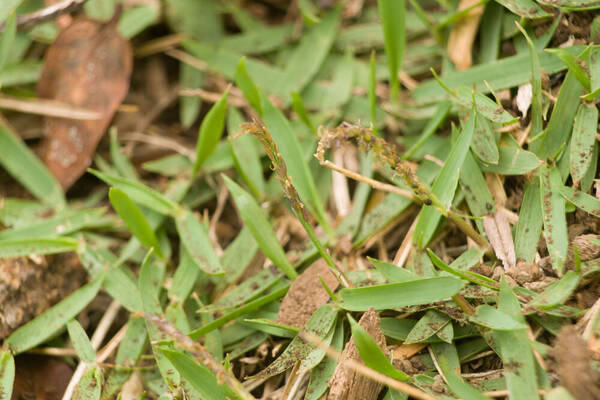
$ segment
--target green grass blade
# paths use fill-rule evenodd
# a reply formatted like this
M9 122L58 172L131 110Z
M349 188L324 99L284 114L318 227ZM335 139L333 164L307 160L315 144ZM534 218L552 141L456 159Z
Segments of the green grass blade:
M443 100L438 103L434 114L423 129L423 131L417 141L407 150L403 156L403 159L409 159L413 157L416 152L420 149L437 130L446 119L451 109L452 105L451 101L447 100Z
M432 353L438 366L446 381L448 386L453 393L461 399L468 400L483 400L490 399L464 381L459 374L460 368L460 363L456 348L453 344L445 343L433 343L431 346Z
M580 64L578 59L576 56L562 48L556 49L546 49L545 51L556 56L566 65L569 70L584 88L589 92L591 87L590 80L587 72L583 68Z
M451 151L433 185L432 190L444 206L449 207L453 199L458 181L458 173L468 152L475 131L476 111L472 109L468 120L463 127L460 135L453 146ZM428 244L432 237L442 216L436 209L431 206L424 206L420 212L413 236L417 246L422 249Z
M196 157L192 171L192 175L196 175L202 165L214 152L222 135L225 123L225 118L227 110L227 100L229 93L229 88L227 88L217 103L213 105L202 121L199 132L196 148Z
M293 91L300 93L304 88L314 77L320 68L331 48L336 36L340 19L341 9L337 7L325 16L320 23L312 27L307 33L302 36L298 45L292 52L287 61L279 82L276 84L278 88L277 92L281 94L286 102L289 98L289 93Z
M291 92L292 102L292 108L297 115L300 120L308 129L312 133L316 135L317 134L317 130L312 121L309 115L307 110L304 105L302 98L297 92Z
M265 378L276 375L287 370L295 365L297 362L302 361L312 352L315 346L303 341L300 336L296 336L285 350L279 357L263 370L253 377L256 378ZM317 309L306 324L302 331L312 333L323 340L334 327L337 316L337 310L329 305L324 305Z
M162 258L163 254L158 241L146 218L140 209L127 195L124 191L114 187L109 190L109 198L112 205L130 231L142 244L148 248L154 248L158 256Z
M5 22L4 28L1 33L0 38L0 71L5 66L9 58L12 47L15 40L16 32L16 13L12 12L9 16Z
M315 368L312 370L305 396L305 400L317 400L321 398L329 386L329 381L335 371L337 364L336 360L327 357ZM339 321L336 325L334 334L330 346L338 351L342 350L344 343L344 334L343 321Z
M590 92L597 92L600 88L600 48L595 46L591 49L589 57L590 84Z
M179 211L180 207L174 202L170 200L165 196L158 192L140 183L124 178L112 175L108 175L92 169L89 169L88 171L109 185L113 186L125 192L130 199L159 213L165 215L174 215Z
M113 163L116 168L121 176L136 181L138 178L135 168L129 159L122 153L119 145L118 136L116 128L110 128L110 152Z
M577 207L587 212L588 213L600 218L600 200L593 196L587 194L581 191L577 191L573 188L561 186L558 190L563 197L567 200L572 203Z
M543 166L540 169L540 197L544 227L543 231L553 268L561 275L562 275L567 256L568 242L567 224L565 212L565 200L561 196L559 191L562 184L560 173L556 167L550 168Z
M206 226L202 223L190 211L186 211L175 219L177 231L181 240L192 259L201 270L211 275L223 275L224 271L217 256L210 240Z
M216 377L212 374L210 370L203 365L195 362L190 358L181 352L162 347L158 348L181 375L185 379L196 389L203 399L210 400L225 400L226 398L224 390L219 384Z
M484 13L481 20L480 29L480 41L479 62L484 63L491 62L497 60L500 52L500 46L502 30L502 23L504 10L500 4L492 1L486 4Z
M542 89L541 72L540 59L536 48L533 42L528 35L524 28L523 29L520 24L518 27L524 36L528 44L530 57L531 57L531 83L532 87L531 112L531 125L532 123L531 131L533 137L538 134L543 130L542 113L543 113L542 108L543 105L542 100Z
M574 271L570 270L559 280L552 283L536 296L528 303L528 306L532 306L541 309L548 309L564 303L571 295L578 285L580 278L580 274Z
M434 277L400 283L396 283L358 288L346 289L340 290L340 295L343 301L342 306L344 309L352 311L365 311L372 307L377 310L389 309L430 303L443 300L449 298L457 293L466 284L462 280L451 277Z
M179 118L184 129L189 129L194 123L198 117L202 104L202 100L200 97L190 96L181 96L179 100L180 101ZM204 81L204 72L184 63L180 63L180 84L182 89L191 89L193 90L201 88Z
M74 292L64 299L29 322L19 328L10 335L4 342L11 350L15 355L26 351L42 343L56 334L68 321L72 319L90 303L94 299L100 288L103 278L103 273L92 281Z
M262 104L260 94L258 89L254 82L250 76L246 67L245 56L239 60L235 71L234 78L235 82L238 87L243 93L245 97L253 108L257 111L261 117L263 113L262 108Z
M401 268L393 264L385 262L368 257L369 260L382 275L391 283L396 283L405 282L417 279L421 278L415 274L404 268Z
M422 342L430 338L441 330L447 325L452 325L450 318L446 315L436 310L428 310L425 314L413 327L407 335L404 341L406 344Z
M569 138L576 113L581 100L580 98L584 91L584 87L579 83L572 72L568 72L563 82L558 94L557 100L544 134L539 140L530 142L530 149L541 159L554 156L559 149L566 144Z
M14 358L10 350L0 350L0 398L5 399L10 399L12 395L13 385L15 377L15 367Z
M497 2L505 7L515 14L516 14L522 17L531 19L547 17L551 15L545 11L535 2L531 0L496 0Z
M406 9L405 0L378 0L378 6L385 42L385 49L389 71L392 101L398 98L399 90L399 86L398 75L402 67L404 52L406 44L405 19Z
M330 89L327 96L324 97L320 109L325 110L336 110L343 107L350 99L352 95L352 90L355 83L355 62L351 52L347 52L344 56L337 64L334 70Z
M265 255L283 272L291 279L297 278L297 273L289 261L281 245L277 239L272 229L271 225L254 199L238 185L230 179L223 175L225 183L231 194L233 199L244 222L252 234L254 238Z
M497 165L499 160L499 152L494 133L487 119L478 113L477 115L476 128L471 144L471 149L476 156L483 162L487 164Z
M94 366L85 372L76 386L73 395L74 398L78 399L95 400L99 400L101 395L103 380L103 374L101 368Z
M61 209L65 203L65 198L61 187L59 183L38 158L14 133L4 126L0 126L0 165L12 176L37 198L44 203Z
M529 262L533 262L542 230L542 210L540 200L540 187L538 182L534 181L526 184L519 214L519 218L514 228L515 236L515 253L517 259L521 259Z
M483 217L484 215L494 213L496 209L495 204L484 177L473 155L471 151L466 155L461 169L460 170L459 181L466 200L472 215L476 217Z
M366 366L375 370L394 379L402 381L406 381L410 380L410 377L400 370L395 368L369 333L362 327L349 315L348 316L352 332L352 337L362 359Z
M532 171L542 163L534 153L522 149L515 144L509 145L498 145L499 155L499 159L497 165L487 165L480 162L480 167L483 172L488 172L503 175L521 175Z
M475 316L469 318L469 320L479 325L498 331L509 331L522 329L526 329L526 325L524 323L517 320L510 315L488 305L482 305L477 308Z
M96 359L96 353L85 331L81 326L77 320L71 319L66 325L72 344L80 360L88 364L93 364Z
M36 254L52 254L69 252L77 249L78 243L76 240L69 238L29 238L27 239L5 240L0 241L0 258L11 257L18 257Z
M596 139L596 135L598 120L598 110L595 104L582 103L579 107L575 118L571 140L570 151L570 172L574 182L578 182L582 180L591 164Z

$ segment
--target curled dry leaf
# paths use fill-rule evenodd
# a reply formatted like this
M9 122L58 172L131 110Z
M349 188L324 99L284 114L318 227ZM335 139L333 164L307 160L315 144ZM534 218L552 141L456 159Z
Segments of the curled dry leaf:
M516 265L516 260L515 249L510 226L505 214L500 211L496 211L494 214L483 216L483 225L485 231L497 257L502 261L505 270L506 270Z
M339 284L337 279L323 259L319 259L295 279L283 300L277 318L277 322L287 325L302 328L318 308L329 300L329 295L321 283L319 277L322 279L330 290L335 291Z
M481 5L468 12L466 16L455 23L449 36L447 49L449 57L454 63L458 71L468 69L472 64L472 49L475 37L477 34L479 23L485 7ZM463 10L475 5L479 0L461 0L459 6L459 10Z
M39 97L59 101L75 107L83 108L99 112L101 118L87 121L52 117L45 117L46 136L42 143L41 155L45 163L66 190L83 174L91 162L96 147L118 107L128 91L132 65L132 50L128 41L120 36L116 29L117 16L106 25L84 17L77 18L66 28L61 31L55 41L48 49L45 56L44 65L37 89Z
M361 357L352 337L347 343L343 351L333 376L329 382L330 389L327 400L374 399L376 399L382 387L381 384L361 375L349 368L345 367L345 360L351 360L360 361ZM380 318L375 310L372 308L365 312L359 321L359 325L367 331L383 351L387 354L385 337L380 327Z

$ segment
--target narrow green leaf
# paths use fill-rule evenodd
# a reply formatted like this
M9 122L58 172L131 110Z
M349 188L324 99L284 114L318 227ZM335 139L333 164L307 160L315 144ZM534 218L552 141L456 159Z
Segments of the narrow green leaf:
M385 262L368 257L369 260L382 275L391 283L396 283L409 281L421 278L417 275L404 268L399 267L393 264Z
M559 171L555 166L551 168L543 166L540 169L540 197L544 227L543 231L553 268L562 276L566 259L569 240L568 239L567 224L565 212L565 201L559 191L562 186L562 181Z
M302 122L309 130L312 134L317 134L316 128L312 122L308 113L305 107L301 96L297 92L291 91L292 103L292 107L294 111Z
M369 77L368 86L368 93L369 107L370 117L371 123L373 127L373 133L378 136L377 125L377 107L376 86L377 82L376 77L375 52L372 52L370 59Z
M172 279L171 285L169 288L169 298L174 301L184 302L191 292L201 272L185 247L185 246L181 241L180 245L179 258L179 263Z
M457 293L466 284L462 280L451 277L434 277L400 283L396 283L359 288L343 289L339 292L343 301L342 306L344 309L354 311L365 311L372 307L377 310L425 304L443 300L449 298Z
M448 265L429 249L427 249L427 253L429 257L435 266L441 270L447 272L460 278L471 282L476 284L493 290L497 290L497 284L494 280L483 275L478 274L470 271L456 269Z
M26 188L31 193L41 201L54 207L61 208L65 203L65 198L61 186L35 154L12 132L4 126L0 125L0 149L2 149L2 155L0 158L0 164L6 171ZM0 80L0 85L5 86Z
M99 367L95 366L85 372L76 386L73 395L74 398L84 400L99 400L100 398L104 380L102 371Z
M204 118L201 124L196 147L196 157L192 171L192 175L196 175L199 169L209 156L213 154L222 135L224 127L227 108L227 100L230 88L227 88L217 103L214 104Z
M210 240L206 226L202 223L189 211L185 211L175 219L177 231L181 240L192 259L201 270L211 275L222 275L224 271L221 265Z
M341 11L340 7L336 7L327 14L319 24L313 26L307 33L302 36L298 45L289 56L279 82L276 83L278 92L282 95L285 100L289 99L289 93L293 91L300 93L304 88L313 78L320 68L327 55L328 55L332 46L338 29Z
M435 343L431 345L432 353L438 366L440 371L444 377L447 384L450 389L458 398L466 400L489 400L489 398L464 381L460 375L460 363L456 348L453 344L445 343Z
M555 49L546 49L545 51L556 56L567 66L569 70L584 88L589 92L591 87L590 83L590 79L587 73L580 64L578 59L576 56L562 48Z
M473 216L480 217L495 212L495 203L482 173L471 151L466 155L460 172L459 179L461 187L470 210Z
M325 110L336 110L344 106L350 99L352 94L352 90L355 83L355 69L354 65L355 61L351 52L346 52L343 58L337 64L333 72L333 75L331 83L331 90L328 91L328 95L324 97L320 109Z
M254 378L265 378L276 375L287 370L292 367L298 362L304 360L312 351L316 347L311 344L303 341L299 336L296 336L281 355L261 372L254 376ZM323 305L314 313L301 331L312 333L323 340L334 327L337 315L337 311L329 305Z
M110 128L110 152L113 163L121 176L135 181L138 179L137 174L135 168L131 162L121 151L118 139L118 136L116 127Z
M80 288L58 303L15 331L5 340L5 344L9 347L14 354L18 354L28 350L42 343L57 333L68 321L72 319L94 299L100 288L103 278L103 273L92 281Z
M515 226L515 250L516 258L531 262L533 261L536 253L539 240L542 230L543 221L542 218L542 207L540 201L540 189L539 182L536 180L526 183L518 220Z
M29 238L27 239L5 240L0 241L0 258L11 257L18 257L36 254L52 254L69 252L77 249L78 243L76 240L68 238Z
M67 323L67 329L72 343L74 348L75 349L80 360L88 364L93 364L96 359L96 353L85 331L81 326L77 320L73 319Z
M184 129L189 129L194 123L198 117L202 104L202 100L200 97L192 96L181 96L179 100L180 101L179 116L182 125ZM182 89L197 89L201 88L204 81L204 72L182 62L180 65L180 84Z
M9 16L5 22L4 28L1 33L0 38L0 71L5 66L9 58L12 47L15 40L16 34L16 13L12 12Z
M337 361L328 357L323 359L319 365L311 371L311 374L305 396L305 400L317 400L321 398L329 386L329 381L335 371L337 365ZM338 351L342 350L344 343L344 334L343 321L339 321L336 325L334 334L330 346Z
M437 333L448 324L451 324L450 319L447 315L435 310L428 310L425 314L416 324L408 334L405 340L407 344L425 341Z
M160 350L173 365L181 375L185 379L196 389L203 399L210 400L225 400L226 398L224 390L219 384L216 377L211 372L208 368L201 364L195 362L190 358L181 352L172 350L161 346Z
M495 173L502 175L521 175L532 171L542 163L535 154L529 151L524 150L516 145L498 145L499 155L499 159L496 165L491 164L487 165L480 162L480 167L483 172Z
M239 89L242 90L243 94L250 104L257 112L261 117L263 113L262 108L261 96L258 89L254 82L248 73L245 61L245 57L242 57L237 65L235 72L235 82Z
M538 134L543 130L542 113L542 87L541 74L540 59L536 47L524 28L519 24L517 26L525 38L528 44L530 57L531 57L531 84L532 88L531 111L532 128L531 126L532 137Z
M115 210L123 220L125 224L132 233L142 244L148 248L154 248L159 256L163 257L159 242L155 235L146 218L137 205L129 198L125 192L114 187L109 190L109 198L112 205Z
M394 379L402 381L406 381L410 380L410 377L400 370L394 367L370 334L362 327L349 315L348 316L352 332L352 337L362 359L366 366Z
M477 312L475 316L469 318L469 320L479 325L499 331L510 331L514 330L525 329L526 325L512 317L511 315L504 313L495 308L488 305L482 305L477 308Z
M135 202L145 206L163 215L175 215L180 208L176 203L170 200L165 196L158 192L142 184L129 179L111 175L108 175L92 169L87 171L105 182L109 185L116 187L124 192Z
M15 377L15 366L14 359L12 353L8 350L0 350L0 399L10 399L12 395L13 384Z
M276 237L269 222L255 200L237 184L226 176L222 175L225 183L232 196L240 214L245 224L248 228L264 254L283 272L292 280L298 275L289 261L284 251Z
M542 309L547 309L564 303L571 295L578 285L580 278L580 274L570 269L561 279L552 283L536 296L528 303L528 306L533 306Z
M482 161L487 164L491 164L495 165L498 164L499 158L499 152L494 132L493 131L488 120L478 113L477 115L476 128L471 144L471 148L474 154Z
M496 123L504 124L504 125L516 122L519 119L514 117L500 106L494 101L481 93L467 87L462 86L457 88L456 93L457 97L455 99L465 108L469 110L475 107L478 113L489 120Z
M385 49L388 65L390 78L391 94L392 99L396 99L399 93L399 86L398 75L402 67L406 42L405 23L406 6L404 0L378 0L378 8L385 40Z
M491 62L497 60L500 52L500 45L502 38L502 23L504 11L503 7L498 3L493 1L486 4L484 13L481 20L480 27L480 44L479 59L481 63Z
M420 149L437 130L446 119L452 107L452 102L448 100L444 100L439 102L433 115L424 128L418 140L407 150L403 156L403 159L409 159L413 157L416 152Z
M497 2L505 7L515 14L525 18L530 18L530 19L547 17L551 15L545 11L535 2L531 0L496 0Z
M595 46L590 50L589 60L590 82L590 92L597 92L600 88L600 48Z
M579 182L585 175L591 164L596 138L598 119L598 110L595 104L582 103L579 107L575 118L571 140L570 151L570 172L574 182Z
M468 152L475 129L477 112L473 108L467 121L464 126L460 135L452 147L452 149L439 174L435 180L432 189L433 192L444 206L449 207L454 197L458 180L458 173ZM433 206L423 206L418 218L413 234L416 245L422 249L429 243L442 216Z
M570 187L561 186L558 190L563 197L567 200L572 203L577 207L587 212L588 213L600 218L600 200L595 197L585 193L581 191L577 191Z
M206 306L203 310L207 312L213 312L225 309L236 307L245 303L259 295L279 281L281 277L280 273L273 273L270 269L266 269L257 273L257 274L237 285L234 290L222 297L216 300L210 305Z

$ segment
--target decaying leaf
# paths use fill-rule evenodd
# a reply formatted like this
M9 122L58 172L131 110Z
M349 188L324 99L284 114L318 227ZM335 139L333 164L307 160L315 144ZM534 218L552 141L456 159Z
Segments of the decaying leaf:
M63 102L69 105L100 112L101 118L87 121L62 118L45 117L46 136L42 143L42 158L50 170L66 190L82 175L91 162L96 146L107 128L117 108L127 93L132 66L132 51L129 42L118 34L116 28L117 16L105 25L81 16L60 32L55 41L48 49L45 56L44 65L37 87L39 97Z
M496 211L494 214L483 216L483 226L496 255L502 262L505 269L513 267L516 263L515 249L510 226L505 214L500 211Z
M283 300L278 314L277 321L282 324L293 326L299 328L303 327L317 309L329 300L329 295L321 283L319 277L324 281L328 288L334 291L338 286L339 282L326 263L323 259L319 259L295 279Z
M344 366L346 360L361 360L359 352L352 337L347 343L343 351L337 367L332 378L329 382L330 388L327 400L375 399L383 386L379 383L371 380ZM380 327L380 318L373 308L364 313L359 321L359 325L365 329L374 339L379 346L387 353L385 337Z
M454 63L459 71L468 69L472 64L472 57L471 53L475 37L477 34L480 20L484 10L484 6L478 6L469 11L467 15L455 24L449 36L447 49L449 57ZM461 0L459 6L459 10L463 10L476 4L478 0Z

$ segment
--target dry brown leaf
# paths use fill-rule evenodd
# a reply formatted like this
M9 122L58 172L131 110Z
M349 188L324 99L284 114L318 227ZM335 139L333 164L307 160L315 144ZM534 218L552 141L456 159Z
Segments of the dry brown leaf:
M45 56L44 65L37 88L39 97L59 101L75 107L89 109L100 113L101 117L96 120L84 121L50 117L45 117L45 127L47 135L42 143L42 158L50 170L66 190L83 174L91 162L96 147L117 109L128 91L132 65L132 50L129 42L118 34L116 28L117 17L105 25L84 17L79 17L59 33L55 41L48 49Z
M516 260L515 249L510 226L505 214L500 211L496 211L494 214L483 216L483 223L484 229L493 248L496 255L502 262L505 270L506 270L516 265Z
M327 399L331 400L376 399L382 388L382 384L369 379L349 368L345 367L345 361L350 360L361 361L359 352L352 337L347 343L343 351L333 376L329 382L330 389ZM382 350L387 353L385 337L380 327L380 319L375 310L372 308L365 312L359 321L359 325L362 327L371 335Z
M319 276L333 292L338 287L339 283L327 264L323 259L319 259L295 279L283 300L277 318L277 322L287 325L302 328L312 315L318 308L329 300L329 295L322 285Z
M480 20L484 10L484 4L469 11L467 15L455 23L449 36L447 49L449 57L454 63L458 71L468 69L472 64L472 49L475 37L476 36ZM479 0L461 0L459 6L459 10L463 10L472 6L479 2Z

